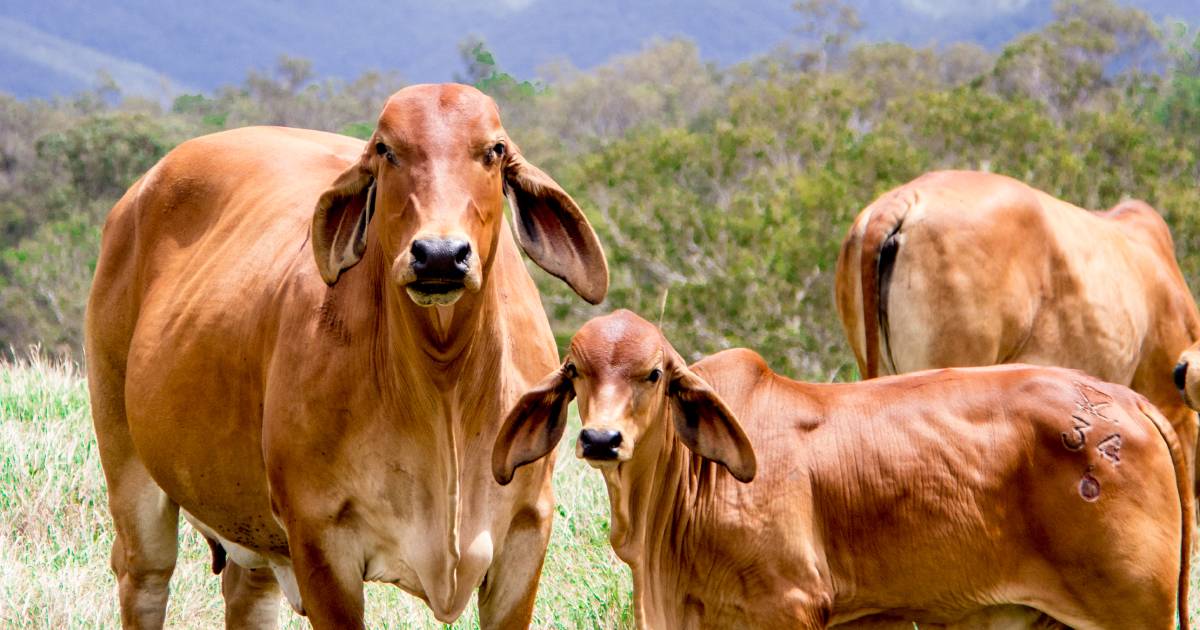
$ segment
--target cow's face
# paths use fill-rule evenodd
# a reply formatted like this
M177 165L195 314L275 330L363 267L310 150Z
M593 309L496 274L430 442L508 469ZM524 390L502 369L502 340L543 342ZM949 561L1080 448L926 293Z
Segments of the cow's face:
M615 469L632 460L657 458L675 437L696 454L724 465L740 481L752 480L756 465L753 451L736 418L712 388L688 367L655 326L631 312L621 311L589 321L573 338L569 354L561 367L524 395L511 412L499 434L493 456L493 471L498 481L505 484L517 467L546 455L565 431L567 404L577 396L582 427L576 446L576 455L599 469Z
M495 102L477 90L463 85L419 85L403 89L388 100L359 162L340 176L318 202L313 224L313 249L322 276L331 286L341 273L358 262L366 248L369 229L375 231L388 265L387 276L419 306L450 305L464 295L479 291L486 281L504 218L503 209L506 194L511 201L516 218L518 241L529 256L543 268L568 282L581 296L595 304L603 299L608 283L607 267L598 240L578 206L549 176L527 162L503 128Z
M1173 379L1186 405L1194 410L1200 411L1200 341L1183 352L1174 370Z

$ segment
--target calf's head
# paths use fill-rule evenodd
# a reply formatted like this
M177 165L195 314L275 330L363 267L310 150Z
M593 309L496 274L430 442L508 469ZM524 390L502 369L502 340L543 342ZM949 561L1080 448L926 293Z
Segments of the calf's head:
M499 484L509 483L517 467L537 460L549 453L565 433L568 402L577 397L582 425L576 448L577 456L600 469L617 469L641 458L655 458L667 444L663 440L678 439L696 454L725 466L739 481L748 482L755 476L756 462L752 447L734 415L708 383L692 372L655 326L627 310L590 320L574 337L564 364L524 395L511 410L498 435L493 454L493 472Z
M314 255L322 277L329 286L363 257L371 229L382 246L390 278L419 306L449 305L483 287L500 232L505 196L511 201L518 243L536 264L563 280L588 302L599 303L607 292L608 272L602 248L581 210L553 179L525 160L502 126L496 105L490 98L468 85L413 85L394 94L387 102L359 161L340 175L318 201L311 228Z

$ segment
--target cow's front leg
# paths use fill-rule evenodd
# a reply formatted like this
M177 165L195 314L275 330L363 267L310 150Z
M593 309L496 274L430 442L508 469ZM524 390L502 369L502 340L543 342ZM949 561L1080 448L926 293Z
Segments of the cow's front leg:
M478 596L481 629L489 630L527 629L531 623L538 585L551 531L554 501L548 479L536 504L524 508L515 515L500 553L489 568Z
M363 561L350 530L341 527L308 525L288 527L289 548L304 611L315 630L336 629L364 629Z

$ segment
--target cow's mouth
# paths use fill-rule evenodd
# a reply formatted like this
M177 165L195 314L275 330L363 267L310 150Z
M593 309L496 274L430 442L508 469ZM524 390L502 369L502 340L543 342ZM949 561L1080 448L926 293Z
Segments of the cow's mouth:
M615 461L620 457L617 448L608 446L594 445L581 445L582 457L590 462L608 462Z
M410 298L417 304L425 307L450 305L457 301L465 291L465 284L460 281L428 280L409 283L405 288Z

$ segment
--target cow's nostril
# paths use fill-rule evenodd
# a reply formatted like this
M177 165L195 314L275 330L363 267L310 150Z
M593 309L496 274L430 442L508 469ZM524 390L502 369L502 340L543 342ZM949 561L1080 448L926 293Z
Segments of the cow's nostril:
M428 242L423 240L419 240L413 242L411 249L411 253L413 257L414 263L419 264L425 263L428 257Z
M470 244L464 241L460 241L454 254L454 257L456 264L461 265L467 262L471 252Z
M1174 369L1173 374L1174 383L1175 383L1178 389L1183 390L1186 385L1186 381L1188 365L1186 361L1184 361L1177 364Z

